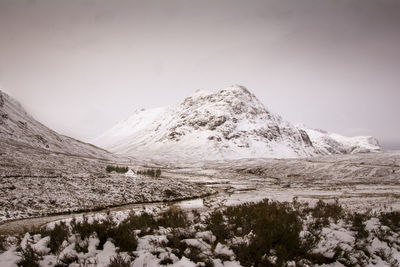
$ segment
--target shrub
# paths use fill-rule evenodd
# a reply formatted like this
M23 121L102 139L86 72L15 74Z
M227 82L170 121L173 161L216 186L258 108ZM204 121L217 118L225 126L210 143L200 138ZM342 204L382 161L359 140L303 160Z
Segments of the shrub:
M173 264L173 260L170 258L166 257L160 261L159 264L162 265L168 265Z
M365 222L368 218L368 215L366 214L358 213L354 213L351 217L352 226L352 230L356 232L356 234L355 236L357 240L365 239L368 238L369 234L369 233L365 228Z
M219 242L222 243L226 242L233 237L242 237L246 241L239 243L234 243L231 247L240 262L243 266L269 266L275 264L279 266L284 265L287 261L299 259L314 259L318 262L324 263L328 261L324 256L311 253L312 246L301 241L300 234L303 228L302 222L299 211L294 209L289 203L270 202L268 198L258 203L246 203L238 206L228 207L221 211L214 211L206 220L207 229L213 232L217 239L215 243ZM276 257L275 263L269 260L271 257Z
M344 216L344 212L342 207L339 203L337 199L334 203L325 203L324 201L320 200L317 202L314 208L310 208L306 210L306 212L310 212L313 217L317 219L317 224L318 222L321 226L325 226L329 225L329 218L333 219L336 224L338 220Z
M117 247L122 251L132 251L136 249L137 245L137 240L134 231L135 230L126 220L122 222L118 225L113 221L111 217L108 217L104 220L95 220L91 223L88 222L87 218L83 218L82 222L78 222L75 220L71 221L72 231L80 235L81 239L85 239L91 236L94 232L99 240L98 248L103 249L104 244L108 239L112 239Z
M109 173L113 171L114 171L114 167L109 165L106 167L106 171Z
M214 211L216 212L211 213L206 219L207 230L209 230L216 236L216 240L222 243L224 243L226 239L230 238L232 235L225 224L223 216L223 213L219 211Z
M0 236L0 252L2 252L6 250L6 237L4 236Z
M85 216L82 221L78 223L74 218L71 222L72 229L73 233L79 234L81 238L83 240L90 237L94 232L97 236L99 240L98 249L102 249L104 244L110 236L110 232L112 227L115 227L115 223L109 217L105 220L99 221L101 220L95 220L94 219L92 223L89 223L87 218Z
M83 240L90 237L91 234L93 234L94 230L92 226L88 221L88 219L85 215L80 223L74 217L72 220L70 224L72 229L72 232L75 234L79 234L80 238Z
M80 240L78 239L75 244L75 249L77 253L82 253L84 254L88 252L88 250L89 244L88 239Z
M180 258L185 255L184 253L188 247L186 243L181 240L187 239L193 237L193 235L187 232L180 229L172 229L172 230L167 236L168 241L166 244L162 244L172 249L172 253L176 255L176 256Z
M147 169L143 170L138 170L136 173L140 175L144 175L152 177L156 177L157 178L161 176L161 169Z
M150 234L152 233L154 229L158 227L157 223L153 216L149 214L144 212L139 215L136 215L135 212L131 212L127 218L123 221L123 223L129 225L129 227L133 229L140 230L140 235L145 235Z
M23 232L27 232L28 233L32 236L38 234L40 234L42 237L50 235L49 234L49 230L48 230L44 227L39 227L33 226L28 228L26 227L23 228Z
M122 223L116 227L111 229L110 236L114 241L115 245L118 247L120 251L124 251L128 252L133 251L136 249L137 245L137 239L134 231L135 229L131 227L130 226L130 225L123 222L124 223Z
M128 257L124 257L120 254L117 254L117 255L112 258L111 258L110 262L109 267L130 267L131 265L131 261Z
M78 256L74 254L66 254L62 256L64 257L59 258L59 259L55 267L66 267L73 263L78 261Z
M17 263L18 266L25 267L39 267L39 263L38 263L41 258L41 256L28 244L25 249L22 249L21 252L21 258Z
M124 173L128 172L129 168L127 167L122 167L109 165L106 167L106 171L109 173L113 172L114 171L118 173Z
M382 225L384 225L388 227L393 231L396 232L400 232L400 211L396 211L392 212L382 213L379 217L379 219Z
M208 258L208 256L203 253L199 248L191 246L187 246L189 247L184 251L184 254L187 258L196 263L200 263L201 262L205 264L202 266L209 267L213 267L214 265L212 261Z
M243 229L244 234L248 234L252 233L249 244L242 244L234 249L241 263L246 266L261 264L269 264L268 259L263 255L268 254L278 257L277 264L280 265L288 260L292 260L301 253L303 255L299 234L302 229L302 224L296 212L290 209L288 204L275 202L270 202L265 200L259 203L245 204L231 209L227 208L228 225L232 225L234 230L238 228Z
M202 219L201 214L198 210L194 209L190 212L192 213L193 223L196 224L200 223ZM198 225L197 227L199 227Z
M54 228L53 229L48 231L47 234L50 238L50 241L48 245L52 253L57 253L59 250L64 240L68 240L67 239L69 235L69 229L65 222L60 222L59 224L55 224Z
M189 224L189 220L186 213L180 209L172 206L166 211L161 213L159 218L157 220L157 225L165 227L177 228L182 227L187 227Z

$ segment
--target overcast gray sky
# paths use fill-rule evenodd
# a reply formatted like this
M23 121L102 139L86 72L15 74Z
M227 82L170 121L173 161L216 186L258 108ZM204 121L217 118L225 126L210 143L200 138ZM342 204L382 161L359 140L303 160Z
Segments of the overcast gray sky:
M88 142L140 107L150 108L177 103L200 88L215 90L234 84L243 84L268 107L293 123L303 123L311 127L320 128L346 135L374 135L387 147L400 149L400 0L267 0L260 1L206 0L167 1L73 0L57 1L47 0L0 0L0 88L21 102L34 117L59 132Z

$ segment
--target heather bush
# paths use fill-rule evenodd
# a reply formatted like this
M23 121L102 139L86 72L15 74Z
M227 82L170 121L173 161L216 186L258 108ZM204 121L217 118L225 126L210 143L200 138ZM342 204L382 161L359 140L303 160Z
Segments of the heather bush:
M28 244L25 249L21 249L20 254L21 258L17 263L18 266L23 267L39 267L39 260L41 260L41 256Z
M136 249L137 245L137 240L136 236L134 232L135 228L125 221L121 222L118 226L109 215L106 219L102 220L95 220L91 223L88 222L87 218L85 218L80 222L73 220L71 223L73 233L79 234L80 238L84 240L89 237L93 234L95 234L99 240L98 249L103 249L105 242L109 239L111 239L115 245L122 251L132 251Z
M122 223L127 225L132 229L140 230L140 234L138 235L145 235L153 233L154 229L158 228L158 226L154 216L144 212L139 215L136 215L135 212L131 212L127 218Z
M215 211L208 216L205 221L206 225L206 229L211 231L216 237L219 242L224 243L226 239L231 238L232 234L225 222L222 211Z
M217 239L215 243L227 243L232 237L243 237L246 241L232 244L231 247L241 264L245 266L268 266L272 264L283 265L286 261L301 259L314 260L321 263L330 262L324 256L311 253L312 247L305 244L300 237L300 233L303 229L303 226L299 211L294 209L292 205L288 203L272 202L266 199L258 203L246 203L238 206L228 207L221 211L214 211L206 220L207 229L213 232Z
M350 219L352 224L351 230L355 231L356 233L355 238L356 236L356 240L360 240L368 238L369 234L365 227L365 223L369 218L368 214L359 213L355 213L349 216Z
M334 203L327 203L321 200L319 200L313 208L309 208L304 211L306 212L310 212L311 214L317 221L321 226L325 226L329 225L330 221L328 220L332 219L335 223L337 223L339 219L343 218L345 214L342 207L339 203L337 199L336 199Z
M43 234L50 237L50 240L48 246L53 254L59 252L61 246L65 239L66 241L69 235L69 228L64 221L54 225L54 228L48 231L46 235L46 233L41 234L43 235Z
M393 231L396 232L400 232L400 211L394 211L392 212L388 212L380 214L379 219L382 225L384 225L388 227Z
M6 237L4 236L0 236L0 253L6 250Z
M179 227L183 228L189 226L190 222L186 213L180 209L172 206L166 211L162 212L157 220L157 225L159 226L175 228L179 228Z

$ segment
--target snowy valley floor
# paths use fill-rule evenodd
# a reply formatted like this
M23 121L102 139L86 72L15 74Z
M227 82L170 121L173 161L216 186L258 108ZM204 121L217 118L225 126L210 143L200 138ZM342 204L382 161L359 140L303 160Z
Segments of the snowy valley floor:
M0 254L0 266L13 266L19 261L33 259L42 266L104 266L121 261L116 266L154 266L169 264L173 266L286 266L328 265L333 266L399 266L400 202L400 153L396 152L378 153L308 159L256 159L176 165L147 163L147 166L162 166L162 178L158 179L144 177L134 180L116 175L97 178L94 174L72 178L64 177L45 178L35 177L3 177L0 190L5 193L0 196L2 220L35 216L66 211L75 211L104 206L121 205L106 216L104 212L86 213L87 223L79 214L11 222L0 225L0 231L22 222L25 227L34 229L27 234L2 237L3 250ZM123 205L127 202L162 201L197 196L203 197L173 203L170 210L166 203L156 203L144 205ZM66 225L57 226L54 230L39 230L39 226L60 219L67 221ZM121 165L135 167L133 159ZM252 201L260 203L231 208ZM78 218L71 226L71 216ZM213 192L219 192L207 197L202 196ZM131 263L123 265L122 260ZM269 202L260 202L267 198Z
M5 220L25 218L43 216L53 214L69 213L103 209L109 207L125 205L129 203L140 203L173 201L204 196L212 193L215 191L191 183L164 178L159 178L139 177L135 179L121 175L116 175L112 177L96 178L91 177L85 178L63 178L23 177L1 178L0 191L5 192L0 197L0 222Z

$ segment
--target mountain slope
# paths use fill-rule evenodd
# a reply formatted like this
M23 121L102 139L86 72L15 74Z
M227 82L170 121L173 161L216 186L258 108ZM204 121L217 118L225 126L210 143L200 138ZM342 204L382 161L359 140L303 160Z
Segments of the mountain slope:
M113 158L112 154L102 149L66 136L61 135L45 126L30 116L18 102L0 90L0 147L8 145L17 146L17 145L28 146L34 148L41 149L45 151L61 153L69 155L73 155L98 158Z
M379 142L374 138L370 136L364 136L348 137L333 133L331 133L321 130L316 129L302 128L308 135L312 143L318 154L324 155L337 154L349 154L362 153L375 152L380 150Z
M315 147L307 129L298 128L283 119L278 115L272 113L250 92L244 86L233 86L221 90L216 93L199 90L192 96L187 98L179 105L147 110L137 110L132 116L118 124L94 140L95 144L116 153L149 158L171 159L202 160L268 157L286 158L303 157L336 153L347 153L346 149L329 150L325 148L321 139ZM319 141L314 138L315 142Z

